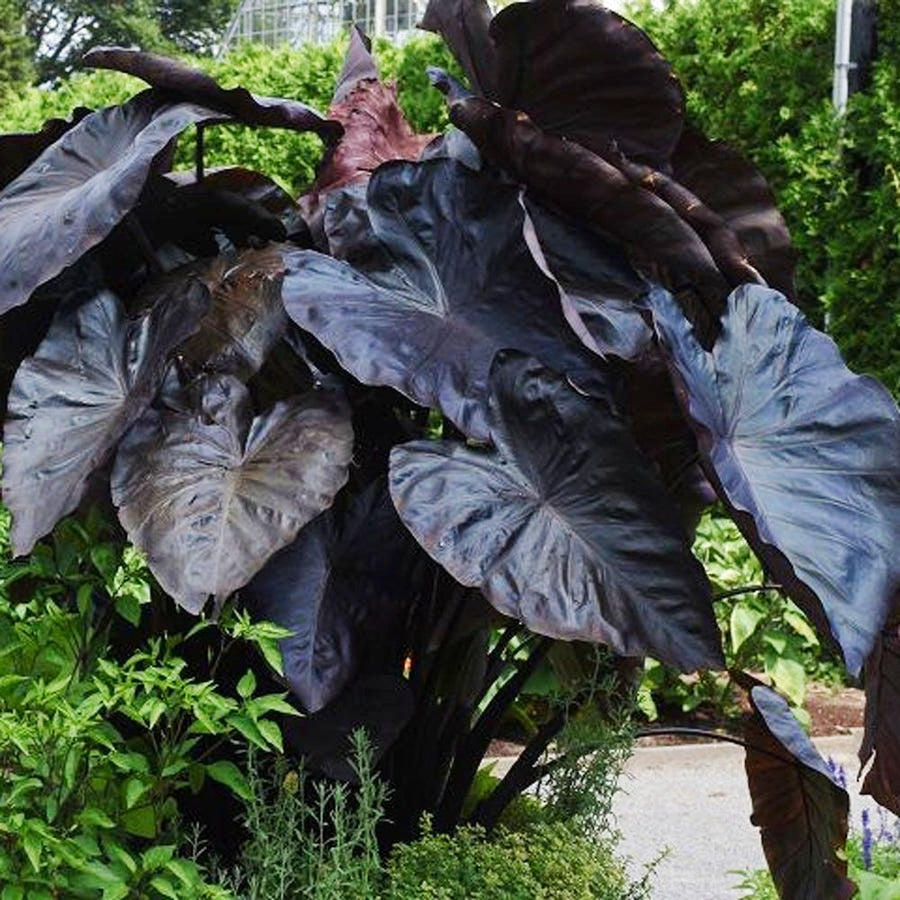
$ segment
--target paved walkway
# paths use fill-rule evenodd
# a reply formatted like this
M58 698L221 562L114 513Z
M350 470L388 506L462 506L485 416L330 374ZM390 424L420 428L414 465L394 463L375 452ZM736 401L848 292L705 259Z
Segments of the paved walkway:
M738 900L744 893L735 887L742 878L733 872L766 867L757 829L750 824L751 804L744 771L742 748L721 742L658 747L638 747L629 764L614 809L623 838L620 850L631 859L631 869L636 875L666 847L669 852L656 869L654 900ZM851 827L859 828L862 808L878 809L869 798L860 798L853 787L858 768L856 753L862 735L858 729L849 735L819 739L815 742L822 756L844 766L851 797ZM502 758L494 773L501 776L512 760Z

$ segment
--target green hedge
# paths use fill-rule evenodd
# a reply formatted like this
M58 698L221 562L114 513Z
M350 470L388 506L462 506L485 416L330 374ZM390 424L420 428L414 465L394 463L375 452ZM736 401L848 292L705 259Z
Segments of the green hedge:
M187 60L211 73L225 88L240 85L261 94L296 98L322 111L327 110L343 59L345 41L321 47L279 48L245 45L218 60L202 59ZM241 164L268 174L297 193L310 183L323 149L317 137L279 130L251 129L239 126L222 126L205 130L205 157L208 165ZM0 108L0 131L34 130L50 117L67 117L73 108L80 105L95 108L121 102L147 86L143 82L125 75L101 70L78 73L52 91L30 87ZM398 48L387 42L378 42L376 53L383 79L397 82L399 100L412 125L421 131L442 131L447 122L443 96L429 85L424 71L429 64L454 68L448 52L437 38L423 35ZM188 166L192 157L193 137L189 133L180 145L178 164Z
M630 11L672 62L687 88L690 117L710 135L738 145L763 170L775 191L799 251L798 302L819 321L829 312L829 329L854 369L874 374L900 396L900 175L900 0L882 0L879 4L879 55L870 89L852 98L844 126L836 122L830 105L834 18L834 0L673 0L663 12L643 1Z

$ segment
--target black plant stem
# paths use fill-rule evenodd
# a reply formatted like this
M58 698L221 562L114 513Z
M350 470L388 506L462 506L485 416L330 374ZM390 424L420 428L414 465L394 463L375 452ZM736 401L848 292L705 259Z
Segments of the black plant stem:
M144 258L151 273L157 275L163 273L163 268L158 259L156 252L139 219L134 212L128 212L125 217L126 226L133 237Z
M499 817L512 800L541 778L548 770L548 766L536 766L537 761L541 758L552 740L558 735L570 717L572 709L580 706L590 698L594 692L593 687L579 693L562 708L547 722L540 727L537 733L529 742L501 781L490 794L474 810L471 819L473 823L481 825L488 830L494 827Z
M197 184L202 183L205 177L204 164L205 142L205 128L203 124L197 124L196 129L195 162L195 179Z
M713 601L715 602L748 593L754 593L772 590L783 591L783 585L776 583L765 583L757 585L746 585L737 587L720 593L713 596Z
M467 791L475 776L491 740L502 717L529 678L541 663L553 642L547 638L541 638L529 656L496 694L479 717L471 731L460 743L460 747L450 771L440 804L435 815L435 824L438 831L450 831L458 822Z
M524 626L520 622L513 621L502 632L495 646L489 653L484 681L476 702L480 700L487 692L489 688L498 678L505 664L503 657L504 652L514 638L524 630Z
M659 736L678 736L695 737L727 742L746 748L748 745L744 739L724 732L719 732L706 729L687 726L666 726L666 727L639 729L635 732L635 739Z

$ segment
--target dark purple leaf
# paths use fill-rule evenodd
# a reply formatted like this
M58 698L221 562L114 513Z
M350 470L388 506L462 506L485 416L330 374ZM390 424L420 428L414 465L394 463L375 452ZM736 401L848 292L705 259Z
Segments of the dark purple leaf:
M776 206L774 197L763 175L735 149L720 141L710 141L694 129L688 129L682 136L672 158L673 175L679 182L724 219L747 250L749 263L762 274L769 286L792 298L794 293L794 263L796 256L787 227Z
M121 106L107 108L87 116L52 145L27 170L0 193L0 313L26 302L35 289L78 260L85 252L102 241L138 201L155 158L177 134L189 125L224 118L221 114L193 104L166 102L159 94L148 90Z
M282 726L286 745L304 758L304 762L313 770L338 780L358 783L358 773L352 765L352 733L358 729L364 729L376 763L386 753L397 739L414 712L414 696L409 683L402 676L378 674L361 678L349 686L326 707L313 715L285 720Z
M296 100L258 96L241 87L224 89L209 75L178 60L140 50L118 47L96 47L86 53L82 61L86 67L112 69L137 77L179 101L200 105L250 125L285 128L297 131L314 131L328 143L341 136L340 124L324 118L315 110Z
M505 7L494 19L489 29L497 52L497 94L490 97L509 109L524 111L545 132L574 141L597 153L603 153L612 141L626 156L663 170L681 134L684 103L683 92L670 64L661 56L647 36L631 23L592 0L534 0Z
M145 552L151 569L163 588L186 610L198 614L212 594L220 601L247 583L274 553L292 541L303 526L328 507L347 478L353 439L347 404L339 390L320 390L278 404L255 418L247 389L231 376L211 376L196 383L194 411L148 410L120 444L112 476L112 494L121 522L133 543Z
M888 392L873 379L855 375L846 368L833 341L810 326L803 315L774 290L754 285L740 288L730 296L721 335L711 353L703 351L673 300L662 290L649 295L656 326L689 418L693 421L707 474L734 514L737 523L768 570L817 625L824 639L831 633L841 647L849 672L858 674L900 589L900 557L896 552L900 521L900 413Z
M401 635L405 612L414 595L408 567L416 546L397 516L383 482L375 482L341 514L333 506L304 528L292 544L277 553L241 592L256 618L272 621L294 632L280 642L288 684L308 712L313 714L332 701L361 670L384 669L397 653L395 637Z
M8 416L4 429L3 498L13 516L11 537L15 555L24 554L63 517L79 504L89 475L104 462L123 434L148 406L162 381L169 353L195 329L210 300L207 292L199 283L183 280L164 294L150 312L141 319L129 321L118 298L106 290L77 308L66 308L58 314L34 357L25 360L16 374L9 397Z
M78 106L73 112L69 120L55 118L47 120L38 132L28 133L9 133L0 135L0 190L24 172L41 153L93 110Z
M770 688L754 682L749 696L754 713L745 723L746 769L753 805L752 823L760 828L764 852L780 897L786 900L846 900L855 893L855 885L846 877L847 863L844 853L848 827L849 798L792 714L786 701Z
M281 248L278 244L261 248L221 254L211 260L200 260L178 268L147 283L141 291L141 298L154 300L160 293L166 294L184 280L195 279L207 287L212 301L194 334L178 348L179 364L187 381L204 371L234 375L243 381L260 369L270 351L284 335L289 323L281 301L281 287L284 271Z
M859 752L860 763L864 769L871 761L871 766L866 773L860 793L871 795L880 805L900 816L900 637L895 627L884 631L866 665L865 673L866 707L864 740Z
M440 35L452 52L469 79L474 90L489 98L495 98L496 93L497 69L496 50L489 34L491 12L487 0L429 0L420 27Z
M648 271L654 281L661 281L676 291L690 318L697 325L704 345L710 347L718 331L718 319L730 286L700 236L661 198L630 180L614 165L576 143L544 133L525 116L491 104L477 97L453 103L450 112L452 121L469 135L487 160L509 171L516 179L527 185L536 199L612 236L624 244L632 261Z
M576 394L562 377L517 354L499 357L492 374L491 426L496 452L479 452L454 442L414 442L393 449L389 486L401 518L427 552L463 585L478 587L499 611L523 622L530 630L553 637L607 643L620 655L651 655L684 670L721 664L719 633L712 610L710 588L700 564L691 555L688 540L665 489L634 443L627 425L607 404Z
M438 407L468 436L487 439L487 377L494 354L502 348L518 349L569 375L589 390L597 359L584 349L564 319L558 286L539 268L525 240L526 215L517 188L488 173L475 173L452 160L439 159L419 164L396 163L381 168L369 184L367 209L370 232L363 230L366 210L359 210L357 229L344 228L340 250L346 262L306 250L287 254L284 299L288 314L335 353L341 365L365 384L392 386L423 406Z
M591 348L603 356L613 355L623 359L635 359L647 350L652 342L653 334L636 302L649 288L648 282L633 270L622 247L607 235L587 228L577 220L555 213L536 203L528 202L527 207L549 269L564 291L588 332Z

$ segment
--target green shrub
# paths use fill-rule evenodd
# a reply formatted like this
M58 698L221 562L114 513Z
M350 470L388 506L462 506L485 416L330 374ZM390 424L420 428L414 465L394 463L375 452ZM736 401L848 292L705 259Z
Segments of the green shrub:
M384 900L635 900L649 896L648 884L630 882L621 861L616 858L612 844L590 840L561 822L535 824L523 831L513 832L500 828L490 840L477 826L463 826L452 836L431 833L427 821L423 836L417 842L396 845L387 866L387 884L383 894Z
M327 111L344 57L345 40L323 46L273 47L244 43L221 59L195 58L186 61L207 71L225 87L243 86L259 94L297 99L322 111ZM239 164L266 174L297 194L311 183L324 148L317 136L274 129L254 129L237 125L211 127L205 130L204 156L207 167ZM28 87L0 109L0 131L36 131L47 118L66 118L77 105L97 108L124 101L147 85L129 76L105 70L75 73L52 91ZM430 64L460 72L441 41L432 36L417 37L398 48L384 40L378 43L378 57L383 79L397 82L399 102L414 128L422 132L443 131L448 121L443 96L429 85L425 71ZM195 141L191 132L179 144L177 167L192 167Z
M836 123L830 100L835 5L829 0L675 0L660 12L644 1L633 8L632 15L649 33L687 85L689 116L711 136L732 142L760 167L772 186L799 251L797 302L821 323L827 310L829 328L851 367L878 376L895 395L900 395L900 228L897 164L900 138L900 9L897 0L879 2L878 56L870 89L851 98L845 123Z

